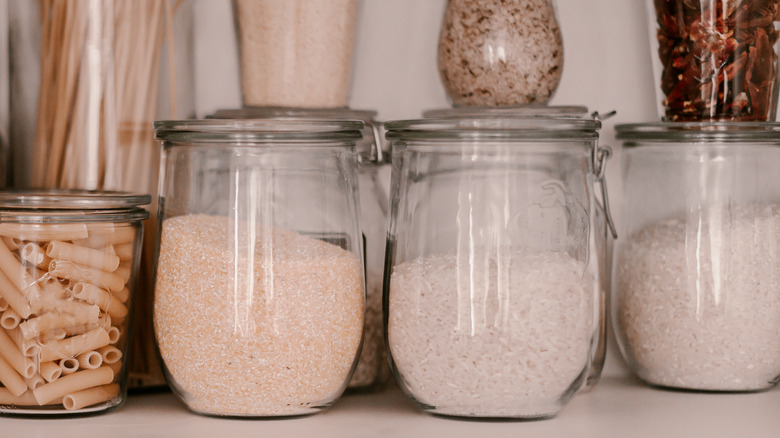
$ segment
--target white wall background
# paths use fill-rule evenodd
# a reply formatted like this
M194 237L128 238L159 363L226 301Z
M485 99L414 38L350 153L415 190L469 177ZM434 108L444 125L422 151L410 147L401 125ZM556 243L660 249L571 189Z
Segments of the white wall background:
M619 208L622 197L619 174L620 150L614 139L614 124L653 121L657 118L649 40L648 22L644 0L555 0L564 42L564 70L561 84L551 103L557 105L583 105L603 113L616 109L617 115L604 123L601 143L613 146L615 152L607 174L616 222L620 222ZM448 106L436 65L438 34L446 0L363 0L358 31L351 108L378 110L380 120L419 118L423 110ZM222 108L240 107L240 88L230 0L196 0L196 103L198 117ZM613 341L604 374L623 372Z

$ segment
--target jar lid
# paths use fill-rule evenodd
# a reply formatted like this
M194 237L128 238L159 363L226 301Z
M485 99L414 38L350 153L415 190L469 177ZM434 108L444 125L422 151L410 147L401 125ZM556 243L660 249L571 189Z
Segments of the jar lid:
M388 139L398 138L427 140L444 139L483 140L546 140L596 138L602 123L598 120L579 118L540 118L506 117L489 118L477 117L463 117L459 118L435 118L427 119L390 121L385 124Z
M305 108L283 107L257 107L249 106L244 108L218 110L206 118L211 119L255 119L278 118L332 119L345 120L361 120L367 123L371 122L376 118L377 112L372 110L357 110L349 108Z
M380 133L381 129L381 123L375 120L377 112L372 110L357 110L349 108L301 108L279 107L250 107L234 109L222 109L208 116L207 119L236 119L240 120L253 119L317 120L358 120L363 121L364 125L363 131L364 135L357 145L361 163L380 164L386 162L385 158L388 154Z
M727 143L776 142L780 141L780 123L774 122L663 122L628 124L620 124L615 127L617 139L626 141L625 147L633 147L641 145L632 141L667 143L673 142L702 143Z
M147 194L137 194L115 191L99 191L68 189L2 189L0 193L0 208L25 208L46 210L50 209L59 210L91 210L124 209L150 204L151 196Z
M423 112L423 118L442 118L465 117L553 117L557 118L576 117L588 117L588 108L585 106L568 105L564 106L553 106L541 104L529 104L527 105L521 105L502 107L472 106L465 106L427 110Z
M364 122L357 120L268 118L270 119L211 119L158 121L154 123L156 138L172 144L181 143L185 144L202 143L234 143L259 145L271 143L278 143L315 145L337 141L354 142L361 139Z
M0 193L0 222L25 222L34 223L57 222L124 222L144 220L149 217L149 212L139 206L151 204L151 196L147 194L137 194L115 191L99 191L68 189L2 189Z

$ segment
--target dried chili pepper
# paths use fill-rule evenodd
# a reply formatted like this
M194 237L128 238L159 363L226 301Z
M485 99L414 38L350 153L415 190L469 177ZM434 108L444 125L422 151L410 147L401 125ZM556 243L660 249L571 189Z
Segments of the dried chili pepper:
M778 57L775 47L780 35L774 24L780 20L780 0L654 0L658 27L657 34L658 52L663 70L660 87L664 94L665 119L671 121L728 120L739 121L774 120L777 106L778 74Z

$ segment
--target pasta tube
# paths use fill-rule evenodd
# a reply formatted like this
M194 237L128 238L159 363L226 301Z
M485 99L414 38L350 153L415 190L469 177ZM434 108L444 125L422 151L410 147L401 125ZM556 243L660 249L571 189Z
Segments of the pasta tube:
M112 318L123 319L128 313L128 309L123 305L121 301L108 292L92 284L80 282L74 285L72 289L75 298L79 299L98 306L103 311L109 314Z
M16 328L19 324L21 320L20 315L12 308L8 308L0 317L0 327L9 330Z
M74 357L82 353L109 345L110 341L107 331L104 328L100 327L81 335L78 335L58 341L53 341L41 345L40 361L47 361Z
M95 369L99 367L103 364L104 360L103 355L97 351L90 351L81 354L76 357L77 362L78 361L80 369ZM121 352L120 355L121 358Z
M23 267L10 251L6 245L0 239L0 270L15 287L19 291L26 297L35 297L41 293L40 289L28 272Z
M87 305L75 302L64 302L60 313L51 312L23 321L19 326L23 339L29 340L34 338L49 330L61 328L60 329L86 324L92 321L97 321L99 317L100 311L99 307L95 305Z
M92 268L82 266L66 261L52 260L49 269L49 273L54 276L60 278L65 278L74 282L86 282L95 284L113 291L119 291L124 288L125 282L123 278L116 274Z
M119 266L120 260L118 256L109 254L100 250L90 248L61 241L51 241L46 248L45 255L53 259L73 262L79 265L113 273Z
M51 361L40 363L40 374L46 382L50 383L58 379L63 373L62 369L58 363Z
M79 365L78 361L74 358L68 358L59 360L59 366L62 372L62 375L69 375L74 373L79 370Z
M20 395L15 395L10 391L6 388L0 388L0 405L30 406L37 406L39 405L37 401L31 391L26 391Z
M19 253L22 260L30 264L40 268L45 268L49 264L51 260L40 246L33 242L29 242L22 247Z
M25 381L4 358L0 356L0 383L11 392L12 395L19 396L27 390L27 385Z
M103 366L96 369L79 371L68 376L64 376L53 382L44 385L33 391L34 396L41 405L46 404L65 395L70 394L89 388L112 383L114 376L113 371L108 366Z
M119 394L119 384L108 384L71 393L64 396L63 401L63 406L68 410L76 410L99 403L105 402L114 398Z
M36 368L32 360L25 356L19 348L10 337L5 330L0 330L0 356L4 357L5 359L19 375L26 378L30 378L35 374Z
M19 315L28 318L32 312L30 304L25 297L11 282L6 275L0 272L0 296L2 296L10 308L14 309Z
M122 357L122 352L114 346L109 345L96 350L102 357L102 362L108 364L112 364L118 362Z

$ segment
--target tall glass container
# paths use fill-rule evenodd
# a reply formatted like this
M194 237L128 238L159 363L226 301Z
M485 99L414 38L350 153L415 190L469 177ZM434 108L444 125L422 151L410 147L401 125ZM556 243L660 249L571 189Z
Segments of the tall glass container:
M467 417L542 418L556 415L584 383L588 376L601 325L599 314L601 274L597 252L597 208L593 185L603 177L605 155L596 149L599 121L576 119L469 119L465 118L390 122L386 124L393 153L390 224L385 276L385 324L392 369L403 390L427 413Z
M652 385L704 391L749 391L766 389L774 385L780 376L780 238L780 186L777 179L780 166L780 126L776 123L660 123L617 126L618 137L624 141L623 173L625 200L623 215L626 231L617 248L615 263L613 322L621 351L629 366L640 379Z
M362 348L357 366L348 386L347 391L367 391L377 389L390 378L390 373L384 348L382 328L382 277L384 261L388 214L388 202L385 172L389 166L389 157L380 134L382 124L376 121L376 111L344 109L313 109L270 107L246 107L241 109L219 110L209 117L217 119L258 119L281 118L296 120L326 119L331 120L360 120L364 121L363 136L357 144L361 231L364 241L366 276L366 316Z
M186 122L156 122L157 136L164 144L160 199L161 236L158 248L154 310L155 335L168 382L178 396L195 412L222 416L267 417L312 414L329 406L345 389L357 362L364 322L363 244L359 226L355 143L361 138L362 122L298 120L203 120Z
M118 190L156 195L159 164L159 149L153 137L153 120L194 117L192 18L193 4L190 0L76 0L60 1L9 1L11 60L11 140L16 153L14 166L16 186ZM135 314L137 338L132 348L130 379L133 386L165 385L155 356L151 324L151 273L156 227L154 207L147 223Z

